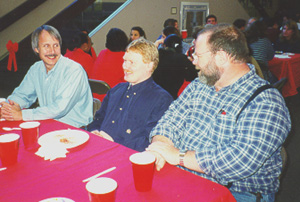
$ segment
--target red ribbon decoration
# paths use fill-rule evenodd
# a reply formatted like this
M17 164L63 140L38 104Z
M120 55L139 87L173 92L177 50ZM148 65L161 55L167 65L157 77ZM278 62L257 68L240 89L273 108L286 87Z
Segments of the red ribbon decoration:
M10 39L6 45L7 49L9 52L9 56L7 68L10 72L12 68L12 63L14 63L14 69L15 73L17 71L17 67L16 56L15 54L18 50L18 44L17 42L13 43Z

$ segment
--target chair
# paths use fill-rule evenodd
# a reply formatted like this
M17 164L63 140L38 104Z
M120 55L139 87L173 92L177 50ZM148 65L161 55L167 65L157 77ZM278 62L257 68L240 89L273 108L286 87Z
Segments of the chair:
M92 79L89 79L89 82L92 93L95 93L100 95L105 94L110 90L110 86L104 81Z
M287 162L288 158L286 150L284 147L285 146L282 146L280 154L281 154L282 160L282 171L279 177L280 179L281 177L283 172L284 172Z
M95 93L101 95L106 94L110 88L110 86L104 81L92 79L89 79L89 83L92 93ZM100 109L101 105L101 101L99 99L95 98L93 98L93 116L94 118L96 111Z
M95 98L93 98L93 117L95 117L95 113L100 109L101 105L101 101L99 99Z
M272 84L273 87L278 89L278 90L281 94L282 90L283 87L287 81L287 78L284 77L282 78L278 81Z
M261 69L259 64L258 63L254 58L255 57L251 56L251 61L249 62L255 66L256 73L263 79L264 79L264 76Z

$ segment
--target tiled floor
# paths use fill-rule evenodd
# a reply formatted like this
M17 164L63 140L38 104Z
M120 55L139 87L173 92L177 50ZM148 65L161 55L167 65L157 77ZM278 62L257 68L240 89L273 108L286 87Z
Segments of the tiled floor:
M290 111L292 122L292 130L284 144L288 154L288 162L284 173L281 179L281 184L280 189L276 197L276 202L300 202L300 94L292 97L288 97L286 100L287 105Z

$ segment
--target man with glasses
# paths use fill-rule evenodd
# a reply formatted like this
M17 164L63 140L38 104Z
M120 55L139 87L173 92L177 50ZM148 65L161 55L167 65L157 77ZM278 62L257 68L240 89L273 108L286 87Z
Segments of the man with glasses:
M246 40L242 32L232 25L222 24L206 28L199 33L196 42L194 58L194 63L199 70L199 77L190 84L176 101L174 101L150 134L151 143L147 149L156 155L156 167L159 171L166 162L180 167L191 172L221 184L227 186L238 201L254 201L262 199L269 202L274 201L274 197L279 187L279 176L281 172L282 160L280 155L281 147L291 128L290 116L282 95L274 88L268 88L261 92L244 108L246 103L254 92L262 86L266 87L267 82L258 76L253 65L247 64L249 53Z

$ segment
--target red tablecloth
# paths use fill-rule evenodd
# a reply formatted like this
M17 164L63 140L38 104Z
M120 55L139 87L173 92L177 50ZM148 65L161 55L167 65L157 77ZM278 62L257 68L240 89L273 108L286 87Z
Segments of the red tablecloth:
M279 79L286 77L288 80L286 84L284 86L282 90L282 93L284 97L292 96L297 94L298 93L297 88L300 87L300 54L296 54L294 55L290 55L290 58L278 58L274 57L269 63L269 68L272 73Z
M66 158L57 159L53 161L46 161L32 152L24 150L22 139L20 141L20 146L18 158L18 163L0 172L0 202L36 202L49 197L66 197L72 199L77 202L83 202L88 201L88 195L85 189L85 184L81 181L87 178L111 167L116 166L115 170L103 176L114 178L118 182L118 186L116 196L116 202L133 202L137 201L141 202L145 201L162 202L180 202L195 201L199 202L220 201L235 201L229 190L225 187L183 170L171 165L167 165L160 171L155 172L152 190L144 193L138 192L134 188L131 164L128 157L135 151L118 144L109 141L89 133L90 137L89 141L85 144L67 154ZM52 120L41 121L40 134L42 135L50 131L69 128L74 129L74 127ZM0 124L0 134L6 133L2 129L3 126L9 126L13 127L18 126L20 122L10 122L2 121ZM15 132L21 135L20 131Z

